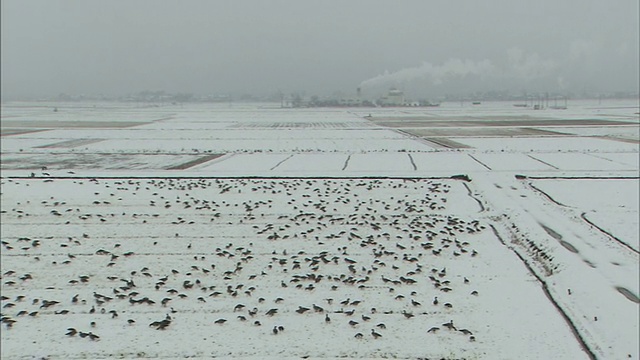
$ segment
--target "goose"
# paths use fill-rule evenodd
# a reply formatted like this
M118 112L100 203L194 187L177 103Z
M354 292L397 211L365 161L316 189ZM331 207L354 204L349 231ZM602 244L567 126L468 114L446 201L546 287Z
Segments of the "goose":
M295 311L299 314L302 314L307 311L311 309L305 307L299 306L299 308Z
M457 330L454 325L453 322L453 320L450 320L450 322L442 324L442 326L446 327L450 330Z
M266 315L271 316L275 315L277 313L278 309L274 308L271 309L266 312Z

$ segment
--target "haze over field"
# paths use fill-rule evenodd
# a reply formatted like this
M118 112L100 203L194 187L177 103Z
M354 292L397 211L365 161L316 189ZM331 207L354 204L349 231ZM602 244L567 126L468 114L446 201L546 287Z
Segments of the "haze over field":
M381 93L394 85L416 94L432 96L446 93L498 90L518 91L585 92L638 91L639 35L638 1L628 0L611 2L593 1L541 1L535 2L496 0L488 2L370 1L257 1L253 0L172 2L166 1L34 1L26 2L10 0L2 2L1 67L3 99L52 96L62 93L119 95L148 89L209 94L240 93L266 94L298 91L322 95L339 91L351 93L360 85L365 94Z
M639 359L640 355L640 185L639 1L428 0L110 0L0 0L0 100L0 359L208 358L278 360L306 358L335 359Z

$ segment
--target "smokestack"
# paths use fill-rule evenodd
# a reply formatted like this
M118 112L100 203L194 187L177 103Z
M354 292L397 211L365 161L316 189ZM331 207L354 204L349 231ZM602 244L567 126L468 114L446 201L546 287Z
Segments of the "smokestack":
M359 86L357 89L357 98L360 99L361 97L361 89Z

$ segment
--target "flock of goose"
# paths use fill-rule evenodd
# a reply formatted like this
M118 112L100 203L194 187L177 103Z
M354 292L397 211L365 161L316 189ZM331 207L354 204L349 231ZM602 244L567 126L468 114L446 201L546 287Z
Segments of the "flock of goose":
M202 323L219 328L245 326L260 329L261 336L282 336L307 330L309 339L317 339L312 326L330 327L359 341L382 341L403 335L398 321L418 322L426 337L458 336L476 342L477 330L462 326L465 303L481 295L474 285L474 273L460 274L455 265L482 256L473 246L474 235L485 229L479 220L461 218L447 213L447 197L453 180L206 179L47 180L38 191L15 202L2 201L2 320L4 335L19 327L45 324L59 328L59 332L41 335L62 341L104 341L113 335L112 327L135 334L146 332L198 331L198 327L178 324L183 314L197 313ZM5 191L21 191L44 180L4 180ZM35 323L32 318L45 318L47 322Z

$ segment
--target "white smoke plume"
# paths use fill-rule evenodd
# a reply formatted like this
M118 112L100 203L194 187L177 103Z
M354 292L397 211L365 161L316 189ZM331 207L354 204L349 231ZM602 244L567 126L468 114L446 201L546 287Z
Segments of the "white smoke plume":
M399 84L416 80L427 80L436 85L441 84L452 78L463 78L471 74L483 76L491 74L494 70L494 67L489 60L484 60L479 62L475 62L470 60L462 60L455 58L451 58L441 65L433 65L432 63L426 62L419 66L402 69L398 71L390 73L386 70L385 73L364 81L359 85L362 87L375 87L392 84Z
M477 62L470 60L461 60L457 58L452 58L439 65L426 62L419 66L402 69L391 73L387 72L364 81L359 86L363 88L376 88L380 89L393 86L402 87L412 82L427 83L437 86L456 81L458 83L471 76L476 80L505 84L527 83L536 80L548 78L557 71L559 64L552 60L543 58L535 52L529 54L516 46L507 50L504 58L495 65L488 59Z

